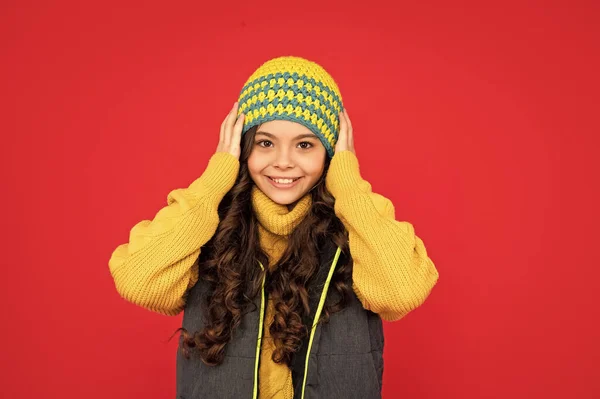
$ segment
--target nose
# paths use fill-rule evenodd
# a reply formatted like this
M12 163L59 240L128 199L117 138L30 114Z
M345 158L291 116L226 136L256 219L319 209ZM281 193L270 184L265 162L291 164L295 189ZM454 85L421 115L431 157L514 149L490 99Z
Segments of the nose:
M285 149L281 150L277 150L273 166L275 167L282 168L289 168L294 166L292 158L289 152Z

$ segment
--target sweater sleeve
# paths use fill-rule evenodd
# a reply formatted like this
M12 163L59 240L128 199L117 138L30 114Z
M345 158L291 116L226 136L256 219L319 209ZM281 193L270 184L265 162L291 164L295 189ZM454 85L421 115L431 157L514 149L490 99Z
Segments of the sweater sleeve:
M126 300L147 309L161 314L173 316L179 314L185 306L185 294L198 280L198 258L201 248L215 233L219 223L218 205L235 183L239 169L239 160L234 156L226 152L217 152L212 155L204 172L186 188L180 188L170 191L167 197L167 205L158 211L152 220L143 220L136 224L130 231L128 243L121 244L113 252L108 263L117 291Z
M390 200L379 194L372 192L370 183L361 178L358 161L354 153L347 150L335 154L332 159L326 179L327 188L335 198L335 212L349 232L349 247L354 262L353 275L353 289L364 308L379 314L385 321L394 321L400 319L423 303L438 280L439 275L432 261L428 256L424 243L415 233L413 225L408 222L395 220L394 206Z

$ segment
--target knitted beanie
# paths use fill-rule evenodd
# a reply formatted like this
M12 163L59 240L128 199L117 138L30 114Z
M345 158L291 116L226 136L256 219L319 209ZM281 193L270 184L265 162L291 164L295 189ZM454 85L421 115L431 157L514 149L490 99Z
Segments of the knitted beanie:
M299 123L307 127L320 139L327 151L328 156L333 158L335 145L339 134L339 112L343 109L342 98L337 84L325 69L316 63L300 57L290 56L282 56L270 60L262 64L250 77L243 86L239 98L238 114L245 113L245 119L242 134L254 126L273 120L287 120Z

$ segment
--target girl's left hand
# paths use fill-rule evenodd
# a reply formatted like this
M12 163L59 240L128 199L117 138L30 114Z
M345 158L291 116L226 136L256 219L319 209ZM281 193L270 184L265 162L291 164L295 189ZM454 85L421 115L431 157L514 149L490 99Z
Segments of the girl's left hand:
M355 154L353 139L353 131L351 122L348 116L347 110L339 112L340 126L340 130L337 142L334 151L336 153L341 151L348 150Z

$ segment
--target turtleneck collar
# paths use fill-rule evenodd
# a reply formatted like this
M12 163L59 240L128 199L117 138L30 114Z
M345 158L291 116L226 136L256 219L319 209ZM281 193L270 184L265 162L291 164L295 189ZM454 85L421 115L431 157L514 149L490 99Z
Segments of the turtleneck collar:
M280 236L288 236L307 214L312 204L312 198L310 193L305 194L296 204L290 212L286 205L282 205L275 202L270 198L261 190L255 185L253 185L251 195L252 205L259 222L267 231Z

